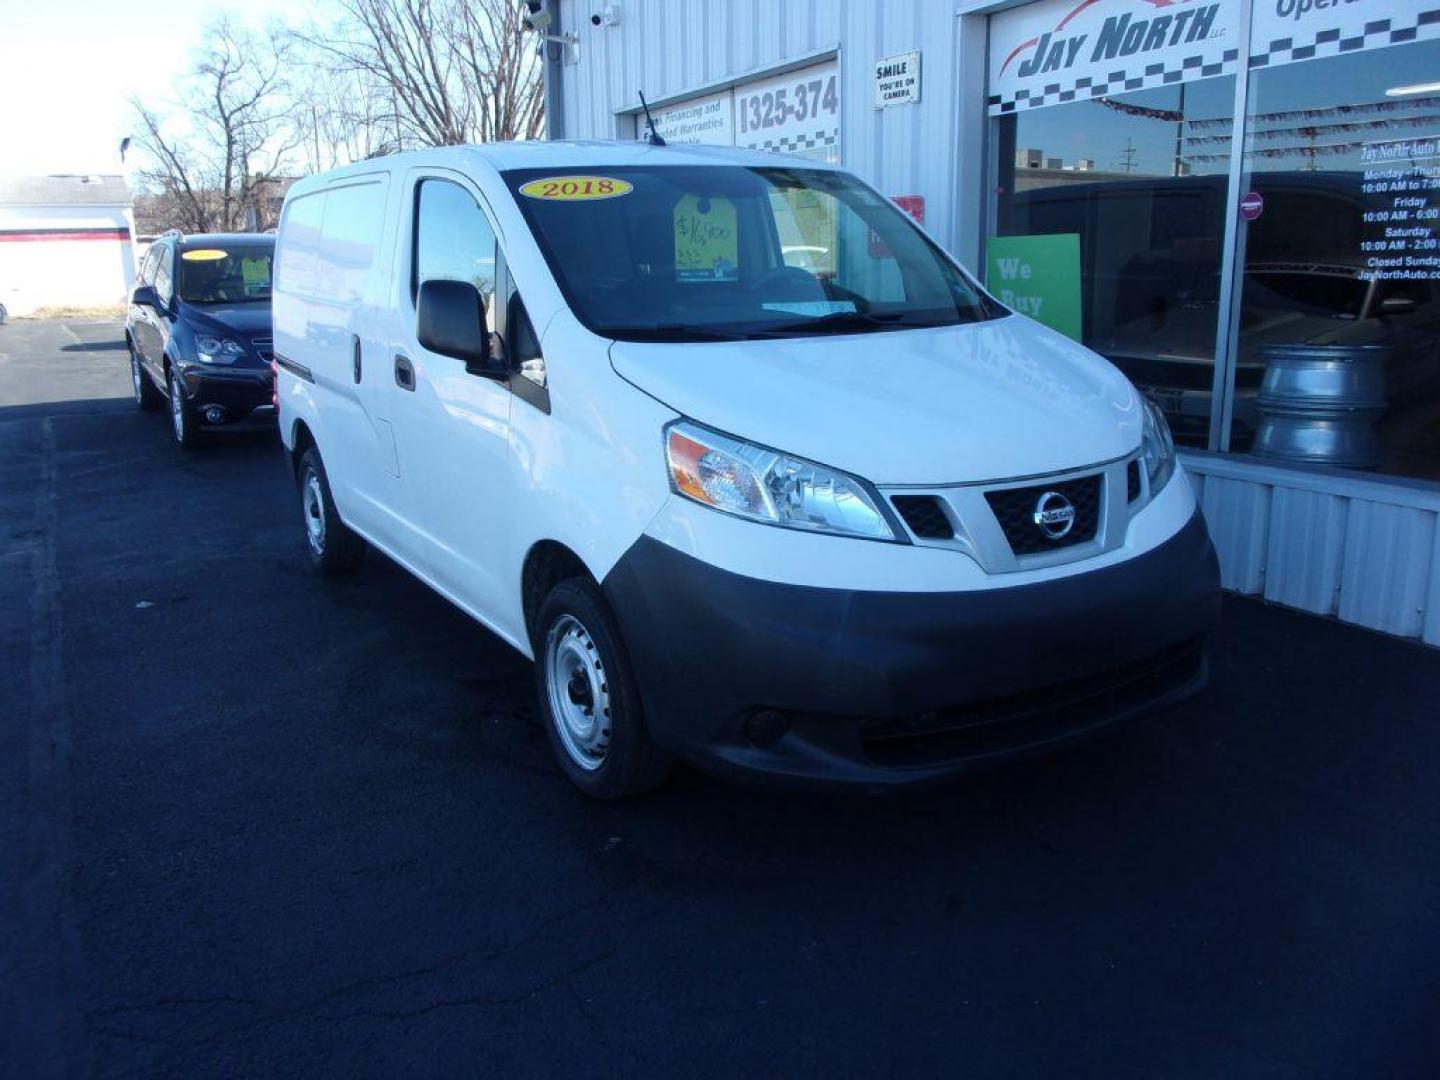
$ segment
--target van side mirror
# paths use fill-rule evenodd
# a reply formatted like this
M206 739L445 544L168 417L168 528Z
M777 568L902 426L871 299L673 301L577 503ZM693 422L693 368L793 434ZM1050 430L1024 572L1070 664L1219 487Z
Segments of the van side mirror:
M422 282L417 299L417 339L426 350L464 361L468 373L491 378L503 378L509 375L503 364L497 364L492 352L482 296L472 283L439 279Z
M133 291L131 301L133 305L145 306L158 310L162 307L153 286L147 285L139 285Z

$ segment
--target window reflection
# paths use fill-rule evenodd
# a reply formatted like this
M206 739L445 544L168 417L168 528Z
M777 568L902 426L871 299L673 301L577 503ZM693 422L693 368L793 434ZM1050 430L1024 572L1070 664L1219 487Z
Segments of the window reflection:
M1277 459L1440 478L1440 259L1436 257L1436 219L1440 212L1440 96L1422 90L1440 68L1440 43L1424 42L1286 64L1252 73L1245 148L1245 187L1263 196L1263 211L1245 230L1233 448ZM1228 152L1228 136L1222 131L1214 141L1218 152Z
M1203 446L1208 438L1226 201L1226 162L1196 157L1190 140L1233 113L1234 77L1226 75L1166 87L1018 112L995 120L998 167L996 236L1079 236L1079 265L1070 271L1078 277L1081 341L1112 360L1165 409L1179 442ZM992 272L991 289L1004 293Z

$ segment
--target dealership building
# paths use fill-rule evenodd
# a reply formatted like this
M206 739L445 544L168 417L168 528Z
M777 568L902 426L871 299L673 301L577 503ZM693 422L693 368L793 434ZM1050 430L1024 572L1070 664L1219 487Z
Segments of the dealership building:
M637 139L643 132L642 93L665 140L756 147L846 166L897 202L1009 306L1075 338L1113 361L1167 413L1220 554L1226 588L1440 647L1440 0L615 0L551 0L546 87L552 138ZM812 271L840 239L818 227L793 256Z

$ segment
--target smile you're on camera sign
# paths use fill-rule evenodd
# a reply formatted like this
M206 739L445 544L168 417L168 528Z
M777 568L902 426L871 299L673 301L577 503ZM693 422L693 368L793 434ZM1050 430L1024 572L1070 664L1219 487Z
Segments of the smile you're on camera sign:
M919 102L921 93L920 70L920 51L906 53L876 60L874 71L875 98L874 103L876 108Z

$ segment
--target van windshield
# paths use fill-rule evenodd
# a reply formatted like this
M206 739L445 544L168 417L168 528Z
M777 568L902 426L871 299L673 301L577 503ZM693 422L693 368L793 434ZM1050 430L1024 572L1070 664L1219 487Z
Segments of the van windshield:
M703 341L860 333L967 323L1008 314L965 276L897 208L843 172L803 168L722 166L658 166L508 171L504 175L574 313L592 332L620 340Z

